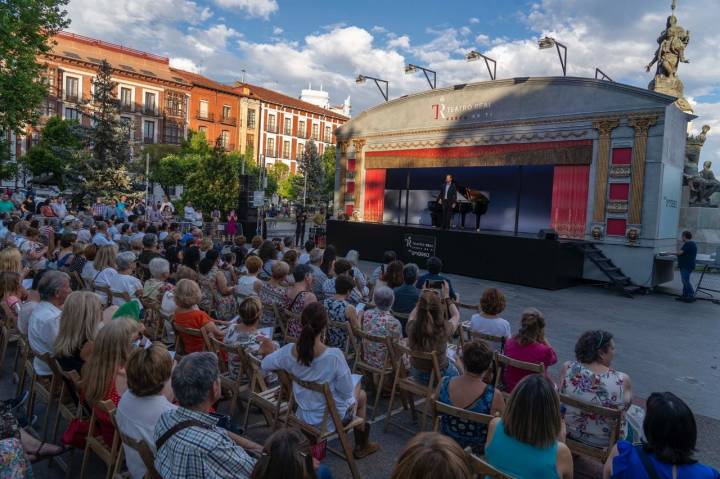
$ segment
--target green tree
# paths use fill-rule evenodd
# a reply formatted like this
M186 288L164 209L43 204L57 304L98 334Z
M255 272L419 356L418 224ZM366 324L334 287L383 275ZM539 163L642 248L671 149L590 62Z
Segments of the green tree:
M305 144L305 148L299 162L299 169L302 175L307 177L306 186L306 200L308 204L315 205L319 205L325 201L324 193L325 185L325 173L321 158L318 154L316 146L312 140Z
M223 151L214 150L212 154L201 157L199 161L188 175L184 184L183 201L192 201L196 209L201 209L207 217L215 207L224 212L236 207L239 195L239 176L241 160L241 155L234 153L229 154Z
M325 150L322 157L322 162L325 175L324 194L326 200L332 199L335 186L336 162L336 149L334 145L330 145Z
M38 117L38 109L47 95L49 86L43 75L46 65L38 60L41 55L50 51L53 45L50 38L69 24L64 7L69 0L3 0L0 4L0 138L9 132L20 133L27 124L34 124ZM9 178L14 171L6 163L10 156L10 143L4 140L0 144L0 178Z
M82 180L76 165L84 163L84 158L88 156L88 152L85 148L87 132L76 120L64 120L58 117L51 117L46 123L41 133L40 143L29 150L21 159L22 164L31 172L36 182L57 186L61 189L75 186Z

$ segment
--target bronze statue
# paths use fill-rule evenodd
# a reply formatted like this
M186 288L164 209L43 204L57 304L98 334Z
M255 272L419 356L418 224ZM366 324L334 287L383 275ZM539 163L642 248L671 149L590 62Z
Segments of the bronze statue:
M703 169L695 176L687 180L690 187L690 206L710 206L710 197L715 193L720 191L720 181L717 180L711 168L713 162L709 161L705 161L703 165Z

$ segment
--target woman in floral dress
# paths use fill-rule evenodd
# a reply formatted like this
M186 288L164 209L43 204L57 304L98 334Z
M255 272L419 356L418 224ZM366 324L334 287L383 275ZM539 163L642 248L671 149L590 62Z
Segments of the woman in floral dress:
M342 323L349 322L356 328L360 326L357 318L357 314L354 306L348 301L348 297L354 287L354 281L348 274L341 274L335 278L335 288L336 294L324 300L323 304L328 314L329 320ZM336 327L329 323L326 333L325 344L330 347L335 347L344 350L348 339L348 331L344 328Z
M376 307L363 313L361 322L363 331L374 336L389 336L393 341L400 339L402 335L402 327L398 319L393 316L390 310L394 301L394 292L388 287L384 286L380 286L373 292L373 301ZM379 368L384 368L387 354L387 346L372 342L364 342L363 347L366 361L372 366Z
M258 295L263 305L263 317L261 321L261 327L276 327L276 320L273 305L275 305L279 308L283 308L287 302L286 288L283 283L289 271L288 264L282 261L277 261L272 264L271 271L271 277L267 282L263 282L258 292Z
M560 375L561 379L560 392L586 402L609 408L625 410L631 405L632 397L630 378L625 374L610 368L615 352L615 347L612 333L598 330L585 332L578 340L575 347L576 360L564 364ZM568 437L595 447L608 447L612 425L602 416L589 415L567 406L564 416ZM623 419L621 439L626 437L627 429Z
M287 289L285 308L298 316L289 318L287 326L287 335L295 339L299 338L302 327L299 320L300 314L306 305L318 301L313 291L314 276L311 268L306 264L298 264L293 271L294 284Z

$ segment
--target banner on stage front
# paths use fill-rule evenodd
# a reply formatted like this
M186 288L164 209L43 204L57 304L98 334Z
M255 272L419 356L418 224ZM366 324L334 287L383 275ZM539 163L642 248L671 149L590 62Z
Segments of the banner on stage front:
M430 257L435 256L436 248L436 238L432 236L407 233L403 235L403 241L401 253L402 257L408 262L416 262L419 266L424 267L426 262Z

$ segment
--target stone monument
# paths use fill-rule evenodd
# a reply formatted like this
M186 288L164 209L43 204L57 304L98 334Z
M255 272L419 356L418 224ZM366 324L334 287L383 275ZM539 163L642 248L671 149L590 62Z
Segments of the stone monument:
M692 107L684 97L684 85L677 75L679 63L690 63L685 57L685 51L690 39L690 33L678 24L675 16L676 0L672 0L672 14L667 18L666 29L662 31L657 40L658 46L654 57L646 67L647 72L656 64L656 73L654 79L647 85L650 90L676 97L678 106L682 111L693 112Z

